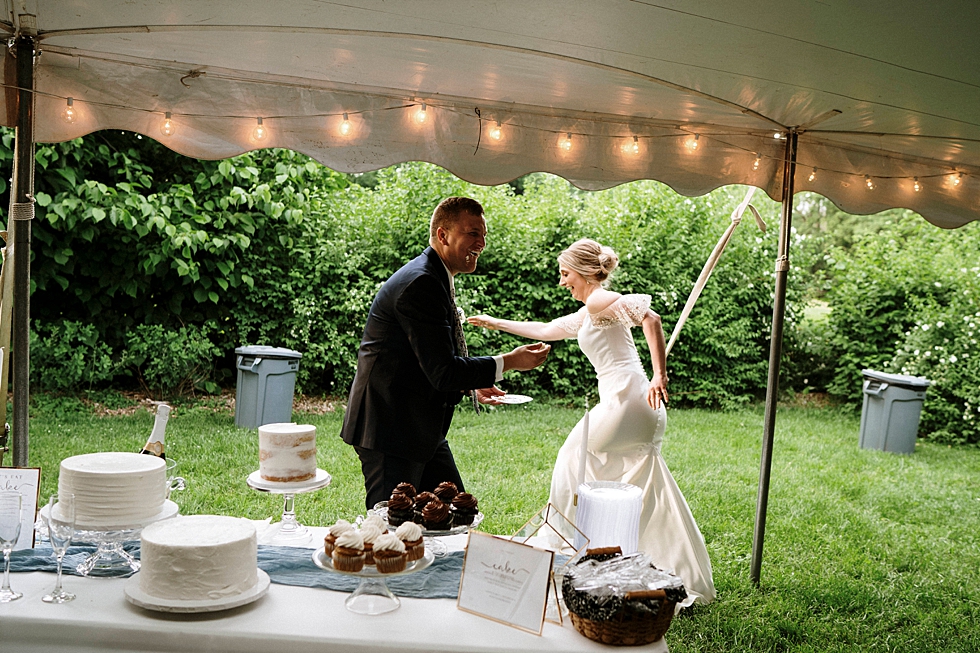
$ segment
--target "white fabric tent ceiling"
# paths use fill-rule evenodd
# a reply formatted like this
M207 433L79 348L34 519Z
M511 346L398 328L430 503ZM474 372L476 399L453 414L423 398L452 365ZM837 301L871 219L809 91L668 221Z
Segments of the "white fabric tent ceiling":
M820 193L851 213L870 213L893 207L909 207L941 227L955 227L980 217L980 49L974 47L980 4L969 0L934 5L906 0L845 1L775 0L556 1L372 0L266 2L257 0L8 0L1 28L12 34L35 18L41 54L36 71L36 141L54 143L106 128L139 131L190 157L223 159L261 146L300 150L338 171L361 172L408 160L431 161L476 184L497 184L535 170L555 173L586 189L598 189L641 178L656 179L687 195L701 194L726 183L752 184L779 199L785 142L772 136L800 126L796 189ZM7 92L1 117L13 126L13 66L5 53ZM71 125L60 118L70 96L78 117ZM171 112L176 133L164 137L160 130L166 112ZM260 116L268 135L260 142L251 136ZM424 101L428 120L420 126L412 118ZM348 137L338 131L346 111L353 127ZM559 142L571 133L571 149L565 152ZM499 120L503 138L489 138ZM624 152L636 136L639 153Z

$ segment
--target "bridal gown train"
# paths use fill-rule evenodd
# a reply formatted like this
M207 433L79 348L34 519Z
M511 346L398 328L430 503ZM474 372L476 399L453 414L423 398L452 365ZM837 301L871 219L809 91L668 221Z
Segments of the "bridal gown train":
M630 329L640 324L650 304L650 295L624 295L597 316L590 316L586 308L554 321L572 337L576 334L581 348L596 370L600 402L589 412L589 438L585 480L619 481L636 485L644 491L639 531L639 549L647 554L658 567L671 570L682 578L690 597L683 603L710 602L715 596L710 562L703 538L683 495L671 475L660 453L666 422L666 412L663 406L654 411L647 403L648 376L637 352ZM558 453L551 484L550 501L565 515L574 520L573 495L578 482L577 476L582 448L583 426L581 420L573 429Z

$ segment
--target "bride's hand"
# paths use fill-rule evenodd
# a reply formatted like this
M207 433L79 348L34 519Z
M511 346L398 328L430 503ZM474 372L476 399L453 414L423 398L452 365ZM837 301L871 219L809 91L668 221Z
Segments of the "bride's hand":
M661 400L665 406L668 402L667 385L666 378L660 375L655 374L653 378L650 382L647 397L648 404L655 410L659 409Z
M493 330L497 329L496 325L497 321L496 319L490 316L481 314L481 315L472 316L467 318L467 322L472 326L481 327Z

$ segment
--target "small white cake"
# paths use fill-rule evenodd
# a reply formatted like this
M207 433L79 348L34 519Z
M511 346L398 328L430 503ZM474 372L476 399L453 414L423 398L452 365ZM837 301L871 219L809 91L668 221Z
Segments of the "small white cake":
M298 482L313 479L316 473L316 426L287 423L274 423L258 427L259 443L259 469L261 478L267 481L278 482Z
M139 574L139 584L142 591L157 598L172 600L215 600L238 595L253 588L257 582L257 539L255 526L249 521L241 518L211 515L178 516L157 522L143 529L141 536L141 568Z
M58 492L75 494L76 529L102 530L140 525L158 515L166 499L166 475L164 459L150 455L121 452L101 452L68 457L60 463Z

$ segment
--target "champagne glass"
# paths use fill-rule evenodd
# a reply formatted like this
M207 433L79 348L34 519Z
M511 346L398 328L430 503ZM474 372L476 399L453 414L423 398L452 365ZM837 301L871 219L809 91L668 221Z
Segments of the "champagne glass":
M22 593L15 592L10 588L9 581L10 555L20 535L23 498L19 492L11 491L1 491L0 496L0 546L3 552L4 560L4 570L2 588L0 588L0 604L16 600L22 597Z
M45 520L51 545L57 559L57 578L56 587L48 594L42 597L42 601L49 603L65 603L75 599L75 595L64 590L62 586L62 565L64 556L74 533L75 514L74 503L74 495L66 491L51 495Z

